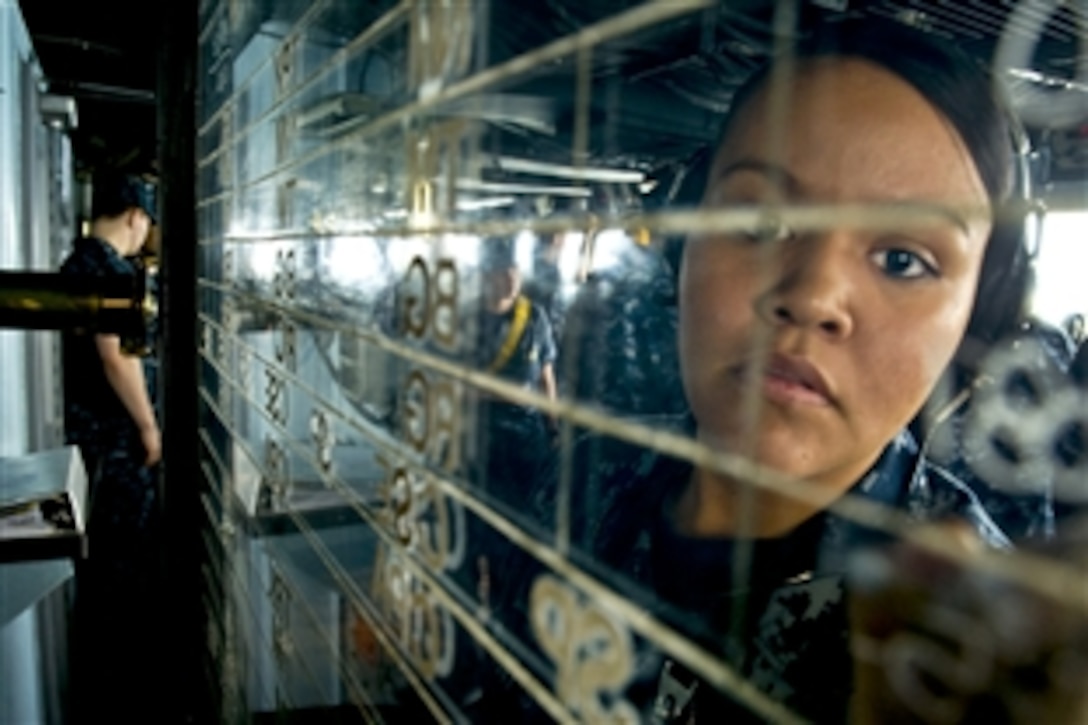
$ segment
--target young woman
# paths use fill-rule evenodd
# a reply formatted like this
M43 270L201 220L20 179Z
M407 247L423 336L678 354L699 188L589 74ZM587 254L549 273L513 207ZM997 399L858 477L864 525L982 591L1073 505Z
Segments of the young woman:
M702 194L702 208L764 212L754 229L725 228L688 237L679 256L677 345L684 396L691 411L680 425L711 449L745 457L808 487L803 501L593 433L574 448L569 521L572 559L723 660L740 678L809 721L846 722L855 685L847 572L857 552L893 543L886 533L840 515L835 505L849 495L962 534L965 546L1010 547L1010 542L965 484L927 463L907 429L963 346L992 343L1017 327L1026 279L1019 221L1009 212L1015 160L1011 134L986 73L956 52L904 25L870 21L841 24L810 38L786 67L761 70L737 92L710 160ZM689 723L761 721L765 717L734 693L716 690L648 643L635 638L631 678L600 693L567 673L563 681L568 692L577 682L583 701L567 705L592 721L594 712L637 712L640 721ZM495 619L532 642L517 620L561 638L559 621L529 604L542 570L527 556L493 570L509 573L495 588ZM898 213L896 225L863 223L850 210L885 208ZM548 524L554 521L557 485L542 487L537 514ZM793 224L782 209L830 209L817 223ZM941 690L941 662L909 684ZM909 697L879 704L881 713L909 712ZM567 648L586 657L600 644L591 639ZM867 669L864 693L878 692ZM505 713L493 721L530 720Z
M738 91L712 157L701 205L705 208L768 210L759 227L692 235L684 243L678 280L680 366L694 436L715 450L741 455L810 487L804 500L767 492L730 476L679 462L618 453L596 443L585 447L580 471L593 471L573 493L575 543L589 566L635 581L648 608L722 657L744 678L804 717L823 722L844 721L852 687L846 575L850 554L882 540L881 534L833 513L834 504L848 494L908 512L921 522L948 522L983 546L1008 547L1009 542L966 485L926 463L907 429L965 341L989 343L1016 326L1022 288L1021 224L1007 209L1016 166L1009 128L986 74L969 60L904 25L868 22L841 25L799 50L788 74L767 68ZM663 657L655 671L653 716L663 721L706 722L745 717L729 696L713 692ZM844 209L883 208L914 213L897 227L852 222ZM832 208L821 224L781 224L774 208Z

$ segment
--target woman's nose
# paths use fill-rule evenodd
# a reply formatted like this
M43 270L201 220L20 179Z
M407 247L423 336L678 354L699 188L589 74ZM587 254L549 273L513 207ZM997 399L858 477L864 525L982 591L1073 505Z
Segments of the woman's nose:
M768 290L757 302L758 312L764 320L776 326L795 326L815 331L833 338L845 338L851 334L854 323L852 309L853 267L849 253L850 240L839 234L805 236L787 243L782 250Z

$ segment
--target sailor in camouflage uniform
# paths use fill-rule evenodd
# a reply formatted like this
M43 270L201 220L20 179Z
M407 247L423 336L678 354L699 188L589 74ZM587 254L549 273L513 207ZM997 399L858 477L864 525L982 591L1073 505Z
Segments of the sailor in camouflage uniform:
M89 478L88 558L78 567L73 678L79 715L91 718L101 710L115 714L150 694L158 678L147 665L149 634L156 612L156 582L161 570L156 473L161 451L161 438L141 360L123 351L119 335L72 330L63 334L65 441L79 446ZM63 274L102 277L133 277L138 271L131 257L140 250L155 219L154 187L135 175L103 174L95 178L91 234L77 239L60 269Z
M555 365L557 350L552 326L543 308L523 293L521 275L515 260L513 246L507 239L485 239L481 267L483 292L473 355L476 368L555 400L556 394ZM554 432L553 420L539 410L483 393L476 408L478 437L477 457L484 463L480 471L484 488L520 509L533 486L531 473L541 470L547 457L553 455L551 442Z

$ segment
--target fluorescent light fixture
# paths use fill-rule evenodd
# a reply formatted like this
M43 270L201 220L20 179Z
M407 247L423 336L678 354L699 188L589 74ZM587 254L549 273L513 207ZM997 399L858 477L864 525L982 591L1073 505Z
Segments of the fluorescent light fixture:
M594 181L606 183L617 183L640 184L646 179L646 174L640 171L591 167L577 167L506 156L498 156L495 161L503 171L586 181Z
M592 194L591 190L581 187L534 185L499 182L489 182L473 179L461 179L456 182L456 187L461 190L503 194L549 195L576 198L589 198Z
M506 207L511 206L516 203L516 197L507 195L501 196L461 200L456 203L457 209L463 211L475 211Z

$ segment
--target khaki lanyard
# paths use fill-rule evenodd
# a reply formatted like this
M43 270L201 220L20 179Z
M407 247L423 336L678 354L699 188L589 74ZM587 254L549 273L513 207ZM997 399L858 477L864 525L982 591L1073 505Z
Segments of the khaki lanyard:
M523 336L529 320L532 307L531 301L523 295L519 295L515 303L513 319L502 346L488 367L488 372L497 373L508 364Z

